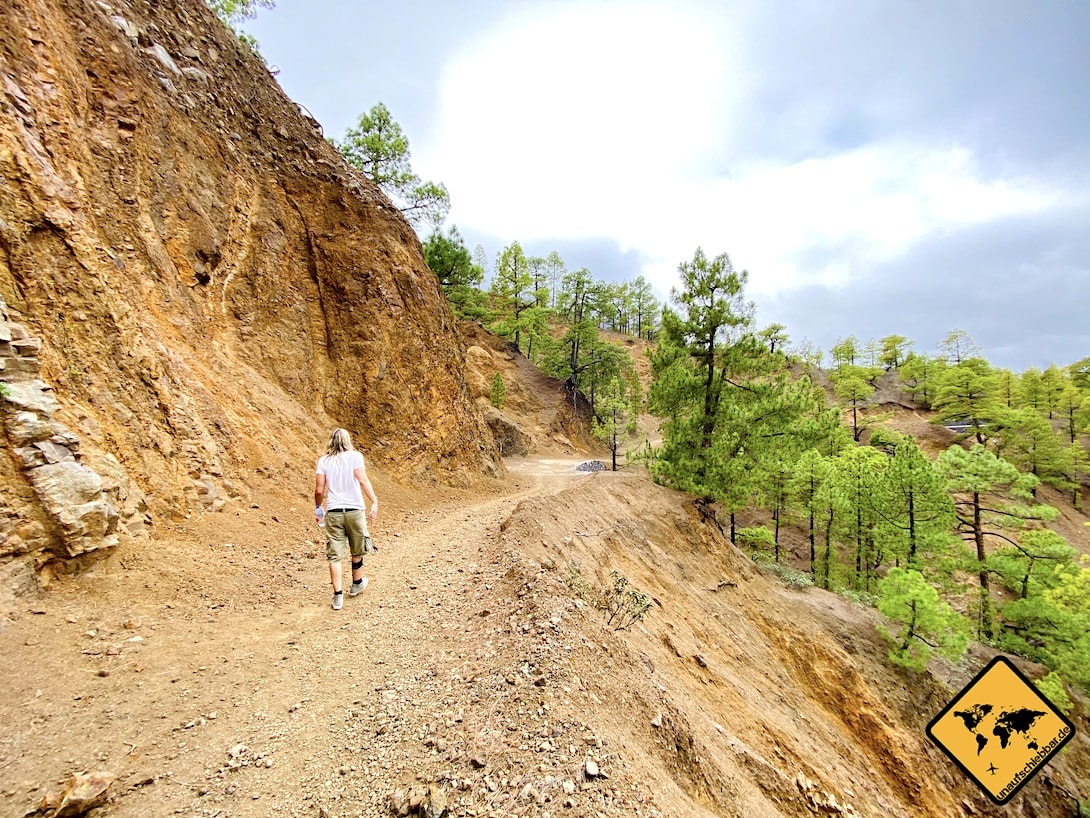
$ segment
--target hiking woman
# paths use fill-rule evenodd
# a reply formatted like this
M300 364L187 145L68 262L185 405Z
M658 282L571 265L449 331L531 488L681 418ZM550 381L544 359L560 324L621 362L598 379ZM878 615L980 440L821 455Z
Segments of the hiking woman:
M314 495L316 523L324 526L326 537L326 552L333 589L332 608L339 611L343 606L342 569L345 541L351 552L352 580L349 595L354 597L367 586L367 578L363 576L364 553L371 550L367 521L376 521L378 501L366 471L363 455L354 449L349 433L341 427L333 431L326 453L317 460ZM370 503L370 509L365 513L364 495Z

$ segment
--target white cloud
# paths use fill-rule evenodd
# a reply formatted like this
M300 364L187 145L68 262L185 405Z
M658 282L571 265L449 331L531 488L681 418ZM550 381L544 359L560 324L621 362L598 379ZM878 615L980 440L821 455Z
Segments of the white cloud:
M590 236L612 228L610 213L618 200L646 201L666 179L675 179L711 147L723 68L721 46L707 20L678 9L626 4L623 10L616 5L570 6L491 31L449 65L442 78L440 130L431 144L415 151L419 167L449 185L454 201L453 219L479 221L486 212L490 232L526 236L527 229L565 236Z
M746 67L733 64L728 23L692 6L597 6L571 5L511 22L490 32L449 64L442 79L440 129L430 142L413 153L420 174L445 182L453 195L452 222L466 228L519 240L613 238L623 250L635 248L648 260L644 272L663 295L675 283L677 266L701 245L709 255L729 251L737 267L750 269L752 292L770 294L808 282L844 285L870 265L900 257L916 242L933 233L1053 206L1058 194L1011 180L982 179L968 151L957 146L929 146L889 141L787 164L748 164L744 156L727 157L728 167L716 175L697 174L735 142L729 126L744 116Z
M694 200L706 202L697 212L717 214L736 265L750 268L754 290L769 294L805 283L845 284L871 266L903 256L913 244L932 234L1054 206L1060 196L1055 192L1012 181L981 179L967 152L959 148L936 148L889 142L787 165L769 165L745 169L729 181L696 187L691 194ZM715 236L716 222L706 218L694 226ZM832 261L818 262L824 250Z

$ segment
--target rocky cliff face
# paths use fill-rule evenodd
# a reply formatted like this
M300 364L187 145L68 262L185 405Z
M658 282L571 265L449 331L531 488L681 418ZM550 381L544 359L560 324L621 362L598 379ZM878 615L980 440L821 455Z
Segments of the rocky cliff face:
M372 462L397 479L463 482L500 469L496 447L462 373L466 349L411 228L377 188L345 165L314 123L285 96L261 62L236 41L199 0L0 0L0 333L6 448L0 470L0 587L23 587L46 564L62 566L142 532L161 517L220 507L231 497L244 497L255 472L271 477L286 469L308 469L331 425L349 427Z

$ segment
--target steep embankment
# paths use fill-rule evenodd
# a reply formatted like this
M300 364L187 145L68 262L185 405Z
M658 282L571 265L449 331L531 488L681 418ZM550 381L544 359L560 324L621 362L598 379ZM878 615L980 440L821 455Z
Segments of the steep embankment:
M62 569L166 519L248 496L253 478L305 467L332 423L350 427L377 465L397 477L458 483L500 468L494 444L463 375L464 345L410 227L375 186L348 169L311 120L284 95L266 69L197 1L4 0L0 6L0 361L10 394L4 410L7 453L0 460L0 586L24 591L50 562Z
M580 452L602 450L602 445L590 434L590 406L582 394L566 388L563 381L546 375L515 348L513 343L490 334L476 323L463 322L460 329L467 346L466 371L470 387L476 396L503 456L521 456L531 452L555 451L570 455ZM493 378L498 374L503 382L506 393L501 410L492 406L489 400Z
M644 623L627 631L621 640L589 638L582 661L562 666L549 686L575 684L608 708L615 744L638 780L655 779L660 804L678 799L683 815L700 806L717 815L794 815L831 814L939 816L1002 814L925 738L924 726L991 657L979 648L954 667L935 661L931 673L918 674L891 667L876 628L881 619L875 612L818 589L794 590L766 577L674 493L652 486L644 475L606 475L550 500L526 500L505 526L504 542L523 554L529 575L536 576L533 621L542 621L564 594L549 595L550 582L581 575L594 590L609 586L614 570L655 602ZM1082 734L1065 755L1042 773L1014 808L1024 815L1059 816L1072 812L1075 794L1087 797L1090 741ZM1026 666L1031 675L1040 676L1045 669Z

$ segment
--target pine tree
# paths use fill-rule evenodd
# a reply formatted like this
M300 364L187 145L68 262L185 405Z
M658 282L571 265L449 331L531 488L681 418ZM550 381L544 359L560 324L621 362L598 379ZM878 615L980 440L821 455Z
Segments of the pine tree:
M986 544L989 539L1001 542L1012 542L1007 532L1020 530L1030 522L1053 519L1057 511L1049 506L1032 503L1032 491L1039 481L1033 475L1021 474L1014 465L998 457L978 443L968 450L952 445L937 458L936 466L946 481L947 490L954 495L958 529L963 539L973 544L976 556L976 570L979 582L979 632L989 640L993 635L992 606L990 594Z
M880 346L879 364L887 371L900 369L911 349L912 342L904 336L898 335L890 335L881 339Z
M651 340L657 325L660 308L655 298L651 284L641 275L632 282L631 288L636 321L636 336Z
M819 579L817 552L818 533L824 518L833 516L833 511L828 496L833 466L830 458L824 456L816 449L812 448L803 453L794 464L787 486L787 501L789 506L804 518L809 550L811 574L816 584L828 590L829 584L830 562L827 552L822 573Z
M1067 454L1067 460L1070 464L1071 470L1069 477L1072 488L1072 505L1076 511L1081 511L1081 486L1085 480L1088 472L1090 472L1090 453L1080 443L1076 442L1069 445L1066 450Z
M567 273L566 264L558 252L554 250L546 257L544 269L549 289L549 306L553 308L557 307L560 284Z
M356 125L346 129L344 140L333 143L347 163L358 169L383 190L405 217L416 226L427 224L437 229L450 211L450 198L446 187L441 183L421 180L412 169L408 139L385 105L378 101L368 112L360 114Z
M487 315L487 309L479 289L485 271L475 263L456 226L451 226L446 234L436 229L422 244L423 255L428 266L438 279L445 295L458 315L466 318L479 319Z
M724 492L723 475L716 460L723 456L723 445L715 446L720 399L728 383L725 369L720 368L728 349L738 342L740 335L752 324L752 305L743 298L748 274L736 272L727 255L722 254L710 260L698 248L692 261L679 265L684 289L671 291L672 308L664 309L659 343L651 358L653 380L649 394L651 412L665 418L663 448L654 466L656 477L666 483L698 495L705 503L713 502Z
M582 268L564 274L556 310L568 320L568 328L558 347L565 352L566 360L554 362L549 368L552 374L567 381L574 387L579 388L579 375L587 354L586 347L593 347L599 340L598 330L592 313L591 306L598 285L587 268Z
M941 358L930 357L910 352L900 370L901 379L906 385L914 400L920 403L924 408L930 408L938 391L939 385L947 368L945 360Z
M774 356L777 352L782 355L785 351L789 343L789 337L786 332L786 327L778 323L774 323L759 331L758 335L767 346L770 354Z
M784 371L768 378L762 401L758 403L762 413L745 421L755 438L747 444L747 453L758 455L751 460L757 479L757 499L763 506L772 510L776 548L775 555L778 562L781 524L791 504L792 484L796 464L807 450L841 451L848 443L837 411L827 407L824 390L813 385L808 378L792 380Z
M854 335L850 335L846 338L840 339L831 347L832 368L838 371L846 367L862 365L861 357L863 350L859 341Z
M950 332L938 346L946 362L952 366L960 365L963 361L973 358L980 358L980 349L965 330L955 329Z
M999 577L1008 589L1019 594L1019 598L1026 599L1032 594L1037 596L1049 587L1054 587L1055 574L1051 569L1057 566L1073 565L1078 552L1067 543L1061 535L1049 529L1037 529L1024 532L1018 541L1011 540L1010 544L997 549L987 556L986 564L989 571Z
M1053 419L1060 410L1060 406L1065 388L1069 383L1067 374L1053 363L1041 374L1041 386L1043 402L1043 410L1049 420Z
M988 362L981 358L966 358L944 372L932 406L942 420L967 420L978 444L983 444L988 438L990 421L998 409L997 390L998 379Z
M1087 420L1090 420L1090 397L1084 395L1069 381L1059 397L1057 409L1058 415L1063 419L1063 426L1070 445L1077 442L1079 434L1087 429Z
M592 433L605 444L611 453L613 471L617 470L618 453L621 449L636 416L640 401L640 386L634 370L630 369L626 376L616 377L606 382L596 395L592 423Z
M940 564L948 557L957 538L952 533L956 523L953 501L940 474L912 437L904 437L896 441L875 504L879 519L879 536L899 562L903 560L907 567L923 572L925 568L947 574L952 571L952 566Z
M1020 405L1031 409L1036 412L1042 412L1046 403L1044 386L1042 382L1040 369L1030 368L1022 373L1019 379L1019 389Z
M876 499L884 490L885 473L888 467L887 457L872 447L849 447L835 457L833 479L836 485L836 492L843 502L844 510L836 527L838 539L852 550L854 565L851 587L858 591L869 591L874 572L882 561L877 534L878 516Z
M933 651L953 661L961 657L968 644L968 629L963 618L939 597L937 590L930 585L918 571L893 567L878 584L879 597L878 610L899 626L894 629L881 627L880 632L893 643L889 655L890 661L916 671L925 671Z
M1090 569L1070 563L1055 566L1045 574L1043 590L1005 605L1002 610L1004 628L999 642L1002 648L1042 663L1054 670L1065 680L1079 685L1090 693Z
M845 365L830 376L834 384L835 394L842 404L851 407L853 439L858 442L865 428L859 422L859 409L873 394L876 388L867 381L868 370L854 365Z
M1090 393L1090 357L1086 357L1071 364L1068 369L1071 380L1075 387L1081 391Z
M1072 481L1073 465L1070 451L1055 433L1050 422L1041 414L1027 407L1021 410L997 412L997 421L993 423L996 453L1008 460L1021 470L1035 475L1041 482L1061 490L1066 490L1075 487Z
M998 404L1007 409L1014 409L1021 405L1021 399L1018 376L1008 369L1000 369L997 373L996 391Z
M493 406L498 409L502 409L505 403L506 395L506 388L502 376L500 372L496 372L491 383L490 397L490 401Z
M528 357L532 351L533 340L543 329L543 308L538 306L541 300L540 295L533 287L534 283L526 256L517 240L501 251L496 261L491 291L500 317L493 325L493 331L502 337L513 337L517 350L522 351L522 342L524 334L530 343L527 353Z

